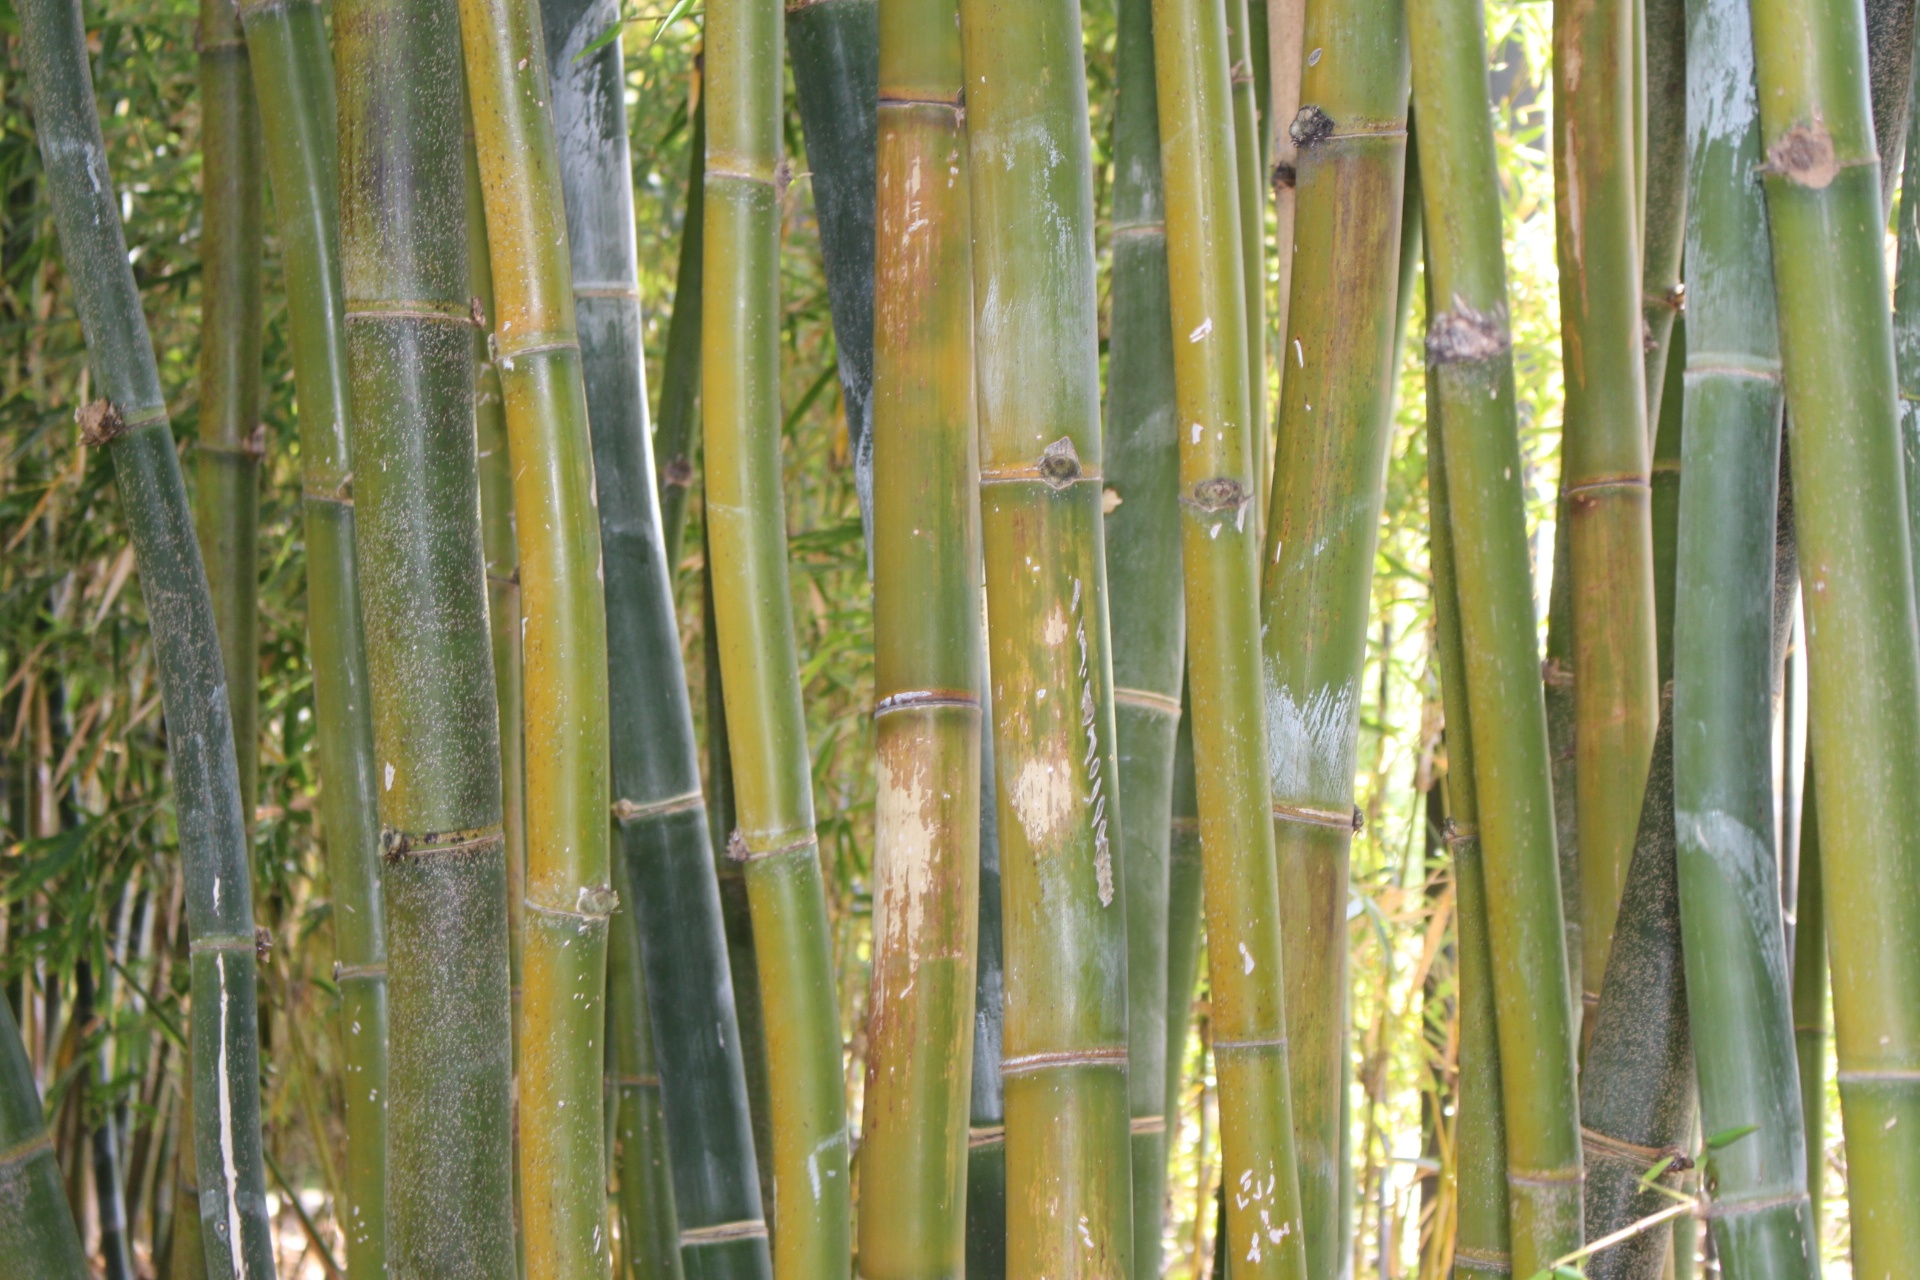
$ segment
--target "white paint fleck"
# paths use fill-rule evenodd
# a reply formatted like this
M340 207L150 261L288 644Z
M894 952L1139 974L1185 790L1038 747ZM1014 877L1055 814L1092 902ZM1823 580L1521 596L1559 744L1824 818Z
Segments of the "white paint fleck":
M391 791L396 774L396 770L392 763L388 762L385 766L384 773L385 790Z
M1198 343L1212 332L1212 322L1209 316L1190 332L1187 340L1191 343Z
M1355 747L1357 732L1357 705L1352 683L1336 689L1322 686L1301 697L1287 686L1274 684L1269 676L1266 690L1270 751L1270 774L1273 796L1280 800L1324 799L1349 795L1353 783Z

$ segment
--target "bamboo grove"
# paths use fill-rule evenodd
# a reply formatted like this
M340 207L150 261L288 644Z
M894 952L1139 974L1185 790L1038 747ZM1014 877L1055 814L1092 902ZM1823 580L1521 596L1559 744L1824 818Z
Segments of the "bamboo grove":
M1894 0L730 0L13 0L0 23L0 1230L0 1280L843 1280L1896 1279L1920 1256L1920 126L1912 3Z

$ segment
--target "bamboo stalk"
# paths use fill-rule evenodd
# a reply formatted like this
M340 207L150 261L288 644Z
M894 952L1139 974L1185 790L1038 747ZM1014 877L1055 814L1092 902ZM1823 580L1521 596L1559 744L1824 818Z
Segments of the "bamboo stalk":
M278 218L301 432L302 490L308 573L309 646L313 669L321 822L326 838L345 1058L346 1204L342 1213L348 1271L360 1276L384 1270L387 1001L373 734L350 487L353 467L338 208L338 149L333 64L322 8L315 0L261 0L241 8Z
M973 269L983 522L1005 935L1004 1087L1008 1272L1018 1278L1128 1275L1132 1270L1124 884L1113 863L1119 817L1111 808L1117 757L1104 546L1093 193L1079 9L1071 0L1050 0L1010 10L988 0L963 0L960 6L972 179Z
M1160 1275L1170 1112L1165 1110L1168 1039L1168 859L1173 759L1184 668L1185 618L1181 605L1178 426L1151 0L1127 0L1118 7L1113 140L1114 170L1105 484L1111 509L1104 518L1108 572L1131 587L1109 602L1113 638L1122 874L1127 913L1129 1108L1132 1125L1134 1274L1141 1280L1154 1280Z
M615 885L622 900L609 921L608 1004L613 1106L611 1159L617 1176L621 1263L615 1267L615 1280L683 1280L680 1229L667 1146L662 1080L652 1038L639 937L634 922L632 879L617 858L613 865Z
M1165 1113L1171 1133L1181 1113L1187 1047L1193 1028L1193 1010L1201 947L1202 867L1198 820L1198 806L1189 705L1183 680L1181 718L1176 733L1169 816L1168 965L1168 1011L1166 1016Z
M785 22L796 104L802 127L826 278L849 444L871 568L873 509L873 417L877 89L879 41L877 0L786 0Z
M1485 38L1480 6L1472 0L1413 0L1408 13L1415 99L1421 125L1422 183L1431 297L1448 305L1430 314L1426 348L1432 400L1441 427L1451 551L1470 724L1474 790L1498 1036L1514 1275L1527 1276L1580 1245L1582 1236L1581 1155L1575 1094L1573 1010L1569 997L1545 711L1541 688L1515 404L1495 153L1484 87ZM1489 1241L1498 1241L1497 1221L1481 1220Z
M1805 1155L1774 850L1772 731L1775 682L1776 547L1782 394L1774 292L1768 274L1768 212L1749 176L1761 162L1761 122L1753 85L1753 47L1746 7L1731 0L1692 0L1689 7L1690 206L1687 257L1698 269L1688 298L1686 416L1675 635L1675 807L1687 984L1692 1002L1702 1129L1710 1136L1757 1126L1750 1135L1708 1152L1712 1200L1714 1238L1729 1275L1817 1276L1815 1221L1805 1200Z
M1641 231L1641 310L1648 427L1658 434L1668 377L1673 326L1684 305L1685 291L1680 277L1687 197L1686 168L1686 0L1643 0L1645 174Z
M658 474L659 508L669 572L677 574L681 561L681 547L686 524L686 507L693 480L691 452L698 423L698 396L701 374L702 280L706 114L704 98L700 97L700 72L696 69L689 146L689 169L673 302L664 350L662 384L652 443L652 455L665 461Z
M1823 883L1829 928L1840 1086L1848 1150L1854 1269L1861 1278L1897 1275L1920 1250L1920 1221L1904 1208L1920 1198L1920 1145L1910 1138L1920 1119L1920 984L1904 980L1920 950L1920 864L1905 853L1920 823L1920 744L1910 727L1920 720L1920 651L1914 643L1914 587L1901 472L1896 381L1881 236L1884 222L1866 82L1865 33L1859 8L1805 0L1769 0L1752 14L1768 215L1792 446L1796 519L1810 643L1809 741L1821 766Z
M1825 1069L1830 1035L1827 1008L1828 949L1824 913L1819 833L1811 763L1804 774L1793 962L1792 997L1795 1047L1799 1076L1799 1098L1805 1149L1804 1178L1808 1200L1805 1212L1815 1238L1819 1238L1823 1224L1825 1177L1826 1095Z
M115 1106L105 1106L98 1121L86 1115L93 1108L83 1101L83 1115L88 1122L86 1135L93 1186L99 1248L105 1280L126 1280L134 1274ZM84 1038L91 1038L96 1025L100 1034L92 1053L81 1058L81 1069L73 1078L74 1086L82 1089L82 1098L112 1088L114 1073L111 1031L111 969L107 969L96 993L90 960L81 959L74 967L75 1000L73 1018ZM0 1026L0 1042L6 1038L6 1029Z
M782 14L773 0L717 0L707 9L707 143L704 277L710 297L704 311L702 389L707 522L719 653L738 827L728 838L728 856L745 863L766 1038L773 1131L774 1266L782 1280L844 1273L850 1257L848 1150L839 1025L789 589L779 446L778 257Z
M260 419L261 376L263 212L262 129L236 0L201 0L198 34L202 111L202 297L195 523L211 591L233 721L244 819L251 828L258 791L258 579L259 467L267 439Z
M1576 795L1582 927L1581 996L1589 1014L1596 1001L1634 842L1658 711L1649 488L1650 452L1638 245L1640 214L1635 176L1633 60L1638 43L1633 0L1579 0L1555 8L1553 127L1566 405L1562 468L1570 574Z
M1864 7L1866 17L1868 78L1874 134L1882 173L1882 213L1891 214L1895 188L1891 175L1903 171L1903 158L1909 135L1909 110L1913 84L1915 17L1915 0L1868 0Z
M1258 100L1264 87L1270 92L1271 77L1257 74L1252 12L1265 13L1265 0L1228 0L1225 5L1231 67L1231 109L1245 322L1247 401L1254 491L1264 496L1271 491L1273 454L1271 425L1267 397L1267 361L1266 176L1262 116ZM1256 538L1265 530L1264 503L1253 503ZM1258 49L1260 63L1270 58L1269 38L1261 38Z
M1438 399L1439 378L1429 379L1427 431L1431 585L1445 720L1447 825L1444 840L1452 862L1456 920L1458 1033L1454 1144L1456 1222L1450 1274L1463 1280L1508 1276L1511 1270L1506 1144L1488 902L1482 860L1473 767L1471 717L1454 565L1452 521ZM1423 51L1425 32L1418 25L1409 27L1414 50ZM1436 124L1443 128L1452 121L1437 113Z
M567 200L573 288L579 324L605 580L615 850L631 892L625 895L646 980L626 1018L615 1011L616 1051L641 1075L657 1073L633 1064L656 1057L658 1084L644 1105L662 1112L672 1178L670 1206L679 1216L673 1240L689 1275L763 1277L770 1266L724 925L706 821L689 694L679 648L671 562L666 558L647 419L641 343L642 328L619 39L580 59L580 53L617 20L617 7L600 0L548 0L543 15L560 170ZM623 1193L651 1186L651 1148L637 1141L620 1162Z
M477 486L464 131L447 126L465 117L456 10L442 0L349 0L334 9L340 102L341 228L353 439L355 512L377 761L389 964L388 1267L393 1276L507 1280L516 1273L512 1174L512 1031L502 779Z
M966 1201L966 1280L1003 1280L1006 1270L1005 1135L1001 1064L1003 995L1001 889L998 824L992 734L983 732L980 739L980 817L977 948Z
M982 666L977 434L975 430L968 179L956 0L885 0L879 7L879 117L872 444L876 727L879 778L874 859L873 951L861 1165L859 1272L870 1280L960 1280L966 1271L967 1182L979 861Z
M596 1276L610 1265L604 1189L604 1048L607 920L616 902L611 885L607 618L582 346L575 321L574 272L541 8L524 0L460 0L460 20L496 296L489 341L499 372L514 476L515 529L519 556L526 748L526 896L522 917L522 975L518 1083L521 1207L526 1273L532 1280ZM601 119L566 124L625 142L624 98L613 92ZM633 292L633 276L594 272L579 288ZM599 201L580 201L582 220L605 207L606 184L596 184ZM624 146L616 145L619 191L629 191ZM611 168L616 158L570 154L569 159ZM614 208L607 220L631 227Z
M147 608L166 721L191 944L193 1091L200 1101L192 1131L198 1165L213 1171L204 1201L208 1275L269 1278L273 1265L260 1143L256 974L247 835L215 614L191 519L151 344L126 249L97 115L80 8L69 0L35 0L17 7L39 143L65 264L89 348L89 363L102 398L81 412L82 442L106 450L113 462Z
M1291 1080L1309 1272L1329 1275L1339 1248L1339 1107L1345 1076L1346 922L1359 685L1365 657L1368 605L1392 408L1405 163L1408 66L1402 0L1308 0L1303 45L1310 51L1290 136L1297 150L1294 245L1279 434L1264 556L1265 695L1273 765L1270 780L1280 881L1290 887L1281 902Z
M32 1066L20 1037L9 1001L0 998L0 1228L8 1243L0 1255L0 1278L7 1280L88 1280L89 1266L64 1192L51 1138L45 1129L42 1107Z
M1298 150L1290 131L1300 105L1300 88L1305 52L1302 46L1304 38L1305 0L1249 0L1250 4L1265 3L1268 9L1268 63L1270 83L1265 121L1267 166L1264 176L1273 196L1274 253L1271 265L1275 283L1269 326L1283 342L1289 331L1290 292L1293 258ZM1273 367L1283 394L1288 363L1285 349Z
M1223 1185L1229 1189L1223 1250L1236 1277L1305 1277L1307 1270L1289 1078L1278 870L1273 847L1274 809L1268 788L1268 727L1262 700L1254 436L1265 424L1250 402L1247 289L1265 283L1243 271L1248 153L1253 147L1250 93L1228 60L1245 52L1245 2L1239 0L1240 32L1230 38L1225 10L1218 4L1164 0L1154 6L1154 44L1166 196L1167 242L1173 329L1187 339L1174 345L1184 590L1190 651L1189 680L1211 978L1213 1047L1220 1090Z

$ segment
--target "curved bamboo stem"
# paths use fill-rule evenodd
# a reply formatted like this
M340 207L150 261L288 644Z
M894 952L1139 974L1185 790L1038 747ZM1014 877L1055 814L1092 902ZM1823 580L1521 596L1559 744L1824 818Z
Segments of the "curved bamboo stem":
M872 413L876 729L879 777L874 872L873 952L861 1169L859 1272L872 1280L959 1280L966 1270L966 1204L979 863L982 663L977 434L975 430L968 177L956 0L882 0L879 15L879 130L874 376Z
M96 109L80 8L73 0L32 0L17 7L40 148L62 249L101 399L81 412L82 441L107 451L114 465L148 613L167 727L191 944L193 1094L199 1099L191 1134L197 1166L211 1172L200 1200L209 1275L264 1280L273 1274L259 1119L256 971L247 834L215 613L192 523L148 331L128 257Z
M1581 1155L1575 1092L1573 1015L1569 997L1544 702L1542 697L1524 510L1494 146L1484 89L1485 29L1477 0L1412 0L1409 11L1415 99L1421 127L1421 173L1432 299L1426 350L1432 398L1441 426L1453 566L1472 736L1473 778L1498 1034L1514 1275L1527 1276L1578 1246L1582 1240Z
M512 1140L512 1022L501 760L478 502L464 130L448 126L464 119L457 12L442 0L345 0L334 13L340 107L341 235L353 439L356 530L374 717L389 962L388 1269L394 1276L506 1280L516 1274Z
M88 1280L90 1270L65 1193L50 1133L46 1131L38 1088L8 1001L0 997L0 1225L6 1228L7 1246L0 1258L0 1276L10 1280Z
M791 609L779 448L778 264L782 25L773 0L715 0L707 12L707 139L702 386L707 526L713 574L715 616L738 826L728 839L728 856L745 863L766 1035L773 1131L775 1273L784 1280L843 1273L851 1254L848 1148L838 1014Z
M309 645L312 658L322 826L326 835L343 1029L347 1158L345 1223L347 1268L355 1274L378 1274L384 1269L387 1001L373 734L350 489L353 464L348 416L349 394L338 216L338 148L333 63L322 8L315 0L262 0L243 4L242 13L275 199L288 305L301 438L302 482L308 573Z
M1859 1276L1896 1275L1920 1249L1920 1220L1903 1208L1920 1199L1920 1145L1910 1137L1920 1122L1920 980L1920 861L1909 855L1920 821L1920 652L1914 641L1915 592L1902 482L1895 368L1882 247L1883 210L1864 66L1866 39L1860 8L1817 0L1770 0L1752 7L1752 22L1767 205L1792 447L1796 522L1810 640L1809 742L1821 768L1821 853L1831 952L1837 1050L1848 1153L1854 1267Z
M1003 881L1006 973L1003 1080L1006 1115L1007 1259L1010 1276L1056 1280L1130 1273L1132 1241L1128 1107L1124 885L1114 866L1116 743L1104 544L1093 194L1079 8L1069 0L1048 0L1011 10L987 0L962 0L960 7L972 181L973 267L983 523Z
M1111 601L1122 864L1127 915L1129 1083L1132 1136L1134 1274L1144 1280L1160 1275L1168 1132L1164 1056L1168 1048L1168 850L1173 758L1184 664L1185 616L1181 606L1178 426L1151 0L1125 0L1117 15L1110 351L1107 400L1105 489L1116 503L1104 519L1108 573L1131 587Z
M1302 72L1301 107L1291 123L1296 172L1294 247L1280 427L1264 555L1265 695L1273 765L1270 782L1280 882L1290 887L1281 900L1291 1080L1309 1272L1331 1274L1339 1248L1340 1098L1345 1078L1346 910L1359 685L1365 654L1368 607L1393 397L1405 167L1408 58L1402 0L1308 0L1303 44L1320 55Z

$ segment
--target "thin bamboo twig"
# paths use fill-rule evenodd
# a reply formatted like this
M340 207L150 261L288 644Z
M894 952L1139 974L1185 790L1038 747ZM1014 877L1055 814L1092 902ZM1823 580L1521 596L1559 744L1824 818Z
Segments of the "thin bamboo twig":
M320 815L326 842L345 1060L342 1064L347 1142L346 1203L341 1213L348 1270L360 1276L384 1271L387 1001L373 734L355 544L346 334L339 238L337 107L332 59L323 10L317 0L261 0L244 4L242 10L278 219L299 414L309 626L321 792Z
M152 347L127 252L95 105L81 12L75 0L33 0L17 7L40 150L62 248L101 400L81 411L82 441L107 451L113 461L146 603L166 720L191 943L193 1091L200 1103L192 1130L197 1165L214 1172L202 1204L209 1276L264 1280L273 1274L260 1136L255 946L247 836L216 618L189 511Z
M1128 1108L1124 886L1113 863L1120 815L1112 809L1117 760L1104 542L1093 192L1079 8L1070 0L1048 0L1011 10L989 0L963 0L960 6L972 189L975 328L984 543L1003 880L1006 961L1003 1080L1006 1117L1007 1255L1010 1276L1061 1280L1131 1273L1132 1238Z

